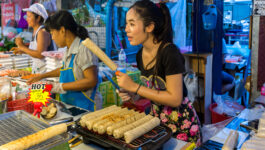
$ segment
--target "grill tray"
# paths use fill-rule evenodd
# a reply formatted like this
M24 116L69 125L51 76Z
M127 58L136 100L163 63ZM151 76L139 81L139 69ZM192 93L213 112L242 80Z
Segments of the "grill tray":
M163 125L160 125L155 128L147 133L136 139L129 144L127 144L123 138L121 139L116 139L112 136L110 136L107 134L98 134L97 132L91 131L80 126L77 127L76 132L84 137L83 138L84 143L88 144L92 142L101 146L108 149L129 150L136 150L140 148L143 150L150 150L150 149L154 150L158 149L167 141L171 138L172 133L171 129Z
M40 121L42 120L36 118L30 114L24 111L20 110L19 110L0 115L0 145L2 145L15 140L22 137L35 133L41 130L49 127L49 125L43 121ZM59 135L49 139L48 140L37 145L33 146L27 150L44 150L52 148L56 146L67 142L70 136L66 133Z

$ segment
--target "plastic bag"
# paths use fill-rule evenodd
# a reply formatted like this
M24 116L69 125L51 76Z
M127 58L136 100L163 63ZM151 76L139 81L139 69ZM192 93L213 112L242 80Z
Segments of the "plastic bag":
M217 107L216 107L213 109L216 113L221 114L225 113L224 112L224 104L222 98L222 96L220 95L218 95L214 93L213 98L216 103L217 103Z
M5 100L11 97L11 79L7 77L1 77L0 80L0 100Z
M209 139L215 135L226 126L229 122L233 120L235 118L229 118L231 119L227 119L221 122L217 122L219 123L205 125L202 127L202 131L203 143L209 140Z
M221 95L217 95L214 93L213 97L216 103L217 103L217 108L216 106L213 110L217 113L220 114L225 114L231 116L235 116L243 110L244 109L243 105L242 107L239 107L240 105L234 103L234 99L230 98L232 97Z
M189 100L193 103L195 101L196 97L200 97L204 96L204 82L202 81L199 82L199 95L198 92L198 76L193 72L189 72L191 73L187 73L184 78L184 82L188 91L188 96Z

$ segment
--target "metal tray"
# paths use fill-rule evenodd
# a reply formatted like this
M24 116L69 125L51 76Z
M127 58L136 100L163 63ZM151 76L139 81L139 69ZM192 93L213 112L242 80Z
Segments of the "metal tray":
M50 126L45 122L41 120L22 110L21 110L10 112L3 114L0 115L0 145L2 145L15 140L22 137L35 133L39 131L48 127ZM33 146L27 150L47 150L55 147L62 144L66 143L69 139L69 134L67 133L63 133L65 134L58 135L48 140L37 145Z

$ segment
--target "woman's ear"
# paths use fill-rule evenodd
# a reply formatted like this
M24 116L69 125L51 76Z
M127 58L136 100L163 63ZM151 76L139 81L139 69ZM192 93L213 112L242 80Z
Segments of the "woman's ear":
M39 24L40 23L41 17L42 16L37 16L37 20Z
M66 32L65 28L62 26L60 29L60 33L65 34Z
M149 33L153 32L153 31L155 27L154 23L153 23L149 24L149 25L145 27L145 31Z

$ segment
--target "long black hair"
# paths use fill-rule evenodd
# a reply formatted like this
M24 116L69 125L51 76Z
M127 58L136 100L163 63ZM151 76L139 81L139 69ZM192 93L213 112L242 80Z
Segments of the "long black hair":
M88 34L88 32L85 27L81 26L82 25L77 24L70 12L69 12L65 10L62 10L58 11L54 14L53 15L48 17L44 24L46 30L49 31L52 29L54 29L58 30L62 27L63 27L67 30L71 31L73 34L77 36L83 40L89 37Z
M158 64L160 64L161 60L161 55L163 52L165 46L169 43L173 43L173 31L172 26L170 13L168 7L164 4L166 3L158 3L156 4L149 0L142 0L135 2L130 8L130 9L134 9L139 16L143 21L144 27L146 27L153 23L154 25L153 36L154 34L154 43L158 43L161 42L161 44L158 49L157 53L154 59L145 66L147 70L148 66L152 64L152 62L156 61L156 63L154 67L154 75L155 77L158 73Z

